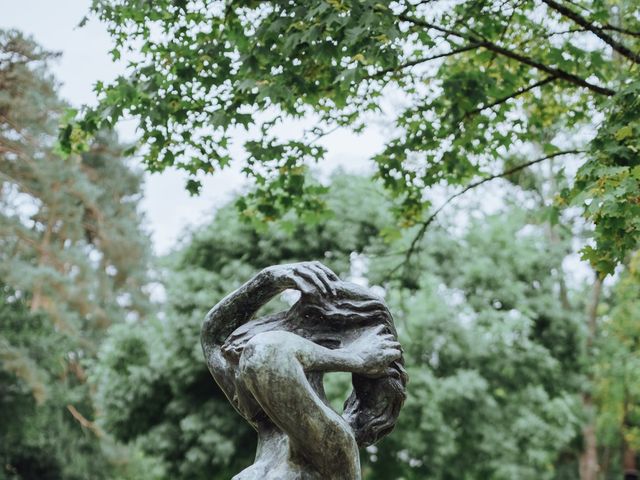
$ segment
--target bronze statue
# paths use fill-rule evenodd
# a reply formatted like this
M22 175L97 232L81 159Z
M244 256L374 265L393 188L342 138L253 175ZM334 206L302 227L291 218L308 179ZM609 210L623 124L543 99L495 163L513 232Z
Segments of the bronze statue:
M383 300L361 286L341 280L329 269L317 261L267 267L211 309L202 326L201 338L203 350L209 370L234 407L258 432L258 445L255 463L234 477L235 480L356 480L361 478L358 447L371 445L393 429L405 398L406 374L401 349L391 315ZM340 415L329 406L325 396L322 379L326 371L352 372L353 391L345 403L344 413ZM255 319L254 314L272 298L287 289L298 289L302 296L288 311Z

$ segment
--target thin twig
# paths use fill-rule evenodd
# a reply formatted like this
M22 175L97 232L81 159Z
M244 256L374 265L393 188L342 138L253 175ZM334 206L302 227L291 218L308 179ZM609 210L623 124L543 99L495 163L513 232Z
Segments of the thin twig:
M479 44L471 44L451 51L438 54L413 60L397 66L384 69L367 76L366 78L377 78L383 76L388 73L395 72L414 66L434 60L451 56L471 50L479 47Z
M640 55L633 52L624 45L620 43L608 34L601 28L598 27L570 8L560 4L553 0L542 0L545 4L565 17L570 19L577 24L588 30L610 46L616 51L625 57L636 63L640 64Z
M323 138L331 134L340 129L343 125L338 124L328 130L323 131L317 134L309 143L310 145L313 144L322 138Z
M441 211L454 200L471 190L479 186L496 179L506 177L534 165L559 156L584 153L584 150L568 150L558 152L520 164L497 174L491 175L471 183L460 191L450 196L425 220L420 224L420 228L405 253L404 261L390 271L389 276L409 263L418 246L419 243L423 238L428 228L435 220Z
M69 404L68 403L67 408L74 418L84 427L90 430L98 437L102 437L105 435L100 428L94 423L85 418L73 405Z
M465 113L464 118L474 115L483 111L487 109L490 109L507 101L513 99L530 91L538 87L542 86L555 80L558 77L549 76L533 84L526 87L521 88L506 96L502 97L491 103L484 106L479 107L475 109Z
M609 30L614 31L627 35L633 36L640 37L640 32L638 31L634 31L614 26L615 25L605 24L602 28L602 30Z

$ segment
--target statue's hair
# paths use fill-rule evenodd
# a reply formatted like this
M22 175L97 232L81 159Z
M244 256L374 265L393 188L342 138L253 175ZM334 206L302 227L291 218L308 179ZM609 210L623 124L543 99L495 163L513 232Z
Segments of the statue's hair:
M371 445L392 431L406 396L406 384L408 379L404 365L404 359L401 357L390 365L385 375L379 378L370 378L355 374L352 377L353 391L345 402L343 415L353 429L357 443L361 447ZM391 334L397 339L397 335L392 316L383 300L361 286L347 282L336 282L337 295L317 296L303 296L292 309L306 317L316 318L320 322L326 322L336 332L336 337L340 337L341 332L380 325L386 325L385 332Z

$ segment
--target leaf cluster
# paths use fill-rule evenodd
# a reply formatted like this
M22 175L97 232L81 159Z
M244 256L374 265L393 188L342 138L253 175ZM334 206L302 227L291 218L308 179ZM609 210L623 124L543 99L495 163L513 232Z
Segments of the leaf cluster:
M635 136L620 123L606 146L601 145L622 106L626 105L638 73L640 26L636 2L505 0L500 2L401 1L386 3L374 0L252 1L159 1L155 2L94 0L92 13L105 22L115 42L113 57L132 56L128 72L109 85L97 84L99 105L84 112L64 128L60 141L67 152L81 147L85 135L130 115L139 121L144 161L151 172L174 166L191 173L187 188L194 193L200 189L200 177L238 161L258 188L239 206L254 221L267 221L289 212L318 212L326 208L319 189L308 181L307 166L323 159L326 151L315 144L319 138L340 126L360 133L375 116L387 119L389 133L383 149L372 158L385 187L400 200L397 211L400 226L423 222L430 206L424 194L437 184L462 185L500 172L507 158L543 144L547 154L564 150L589 150L590 180L576 178L575 196L589 195L594 181L608 184L610 208L631 219L636 197L633 186L616 190L601 167L618 163L614 151ZM585 216L596 223L595 246L584 253L604 275L639 239L630 221L586 210ZM315 126L298 135L277 133L301 118L311 119ZM243 129L249 133L241 155L232 157L230 147ZM588 129L596 127L598 138L592 142ZM637 167L637 151L630 162Z

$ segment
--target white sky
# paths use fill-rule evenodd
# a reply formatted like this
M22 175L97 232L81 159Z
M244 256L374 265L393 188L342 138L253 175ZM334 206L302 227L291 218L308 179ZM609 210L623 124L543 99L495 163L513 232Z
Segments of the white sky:
M108 52L111 48L111 41L103 24L92 19L83 29L76 27L88 11L91 0L0 0L0 28L16 28L34 37L45 49L62 52L62 58L52 65L52 70L61 83L60 93L64 98L75 106L95 103L93 86L97 80L108 81L113 79L124 70L124 64L112 62ZM142 206L156 253L166 253L180 238L188 227L198 225L210 219L215 209L229 200L233 193L238 191L247 184L236 163L236 168L221 172L205 180L200 197L191 197L184 188L185 176L178 171L168 171L161 174L147 175ZM322 171L326 173L340 166L350 171L362 171L368 168L367 159L383 145L380 132L373 128L357 137L338 130L320 142L330 150L326 161L322 166ZM119 125L119 131L123 140L132 140L135 135L135 123L131 121Z

